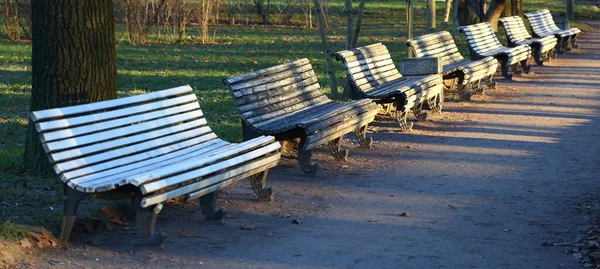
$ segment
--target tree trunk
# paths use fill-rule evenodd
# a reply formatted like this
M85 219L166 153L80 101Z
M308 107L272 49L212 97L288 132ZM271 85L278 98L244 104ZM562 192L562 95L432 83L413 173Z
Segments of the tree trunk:
M357 46L357 40L361 30L362 18L364 11L365 0L360 0L358 13L357 15L357 19L354 31L354 35L353 35L350 48L353 48Z
M495 32L497 31L499 19L504 9L505 2L511 0L496 0L491 2L489 9L486 16L487 17L486 21L490 24L492 28Z
M325 19L323 15L322 8L323 8L319 0L313 0L315 7L315 12L319 22L319 31L322 44L324 48L324 52L327 64L327 72L329 79L330 84L331 92L334 98L338 98L339 94L337 87L337 81L335 77L335 73L332 58L331 59L332 52L327 42L327 38L325 28Z
M505 0L504 8L502 13L502 17L509 17L514 15L513 10L513 4L514 0Z
M523 0L512 0L513 2L513 16L516 15L521 16L519 17L524 17L523 10Z
M431 33L436 26L436 5L435 0L427 0L427 21L426 32Z
M346 18L346 49L350 49L352 40L353 31L352 26L353 22L352 17L353 10L352 5L352 0L345 0L345 5L343 13L345 14Z
M75 0L32 0L32 89L30 111L101 101L116 98L115 30L112 0L79 1ZM51 170L37 134L33 125L30 120L27 134L24 158L24 162L31 173L35 175L42 175L49 174Z
M451 12L452 0L446 0L445 3L445 8L444 17L442 25L442 28L447 28L448 24L449 24L450 12Z

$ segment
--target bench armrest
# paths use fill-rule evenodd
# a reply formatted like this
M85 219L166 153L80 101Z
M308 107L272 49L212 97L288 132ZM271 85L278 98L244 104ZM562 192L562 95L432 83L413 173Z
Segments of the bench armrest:
M442 73L442 67L441 58L435 57L422 57L420 58L410 58L404 59L399 63L400 73L406 76L429 75Z

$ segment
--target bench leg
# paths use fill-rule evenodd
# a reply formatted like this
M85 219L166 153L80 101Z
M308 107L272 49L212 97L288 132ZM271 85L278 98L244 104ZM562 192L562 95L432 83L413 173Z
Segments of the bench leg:
M471 85L471 90L473 93L474 94L478 94L483 95L485 94L485 90L481 86L480 80L475 80L477 81L472 81L470 87Z
M318 164L312 164L312 150L303 150L304 146L306 142L306 137L300 138L300 142L298 146L298 162L301 169L304 174L308 176L315 176L318 169Z
M398 122L400 129L400 130L404 132L408 132L412 130L413 124L412 122L407 122L407 112L397 110L395 114L397 122Z
M577 42L577 35L574 35L569 38L571 47L574 49L578 49L579 48L576 42Z
M533 49L534 53L533 52L534 59L537 65L543 65L544 59L544 58L541 51L542 50L541 45L540 46Z
M444 99L444 95L443 91L439 94L431 98L427 99L427 103L430 110L433 114L441 113Z
M554 36L557 38L557 42L555 46L555 50L557 54L564 54L563 47L563 40L565 39L557 35Z
M243 140L246 141L250 140L257 137L261 136L261 134L253 130L247 125L245 124L243 120L241 120L243 136Z
M343 150L341 149L341 145L343 140L342 137L338 137L328 142L328 145L330 149L332 156L337 160L347 161L347 158L349 154L349 150Z
M391 103L387 103L385 104L380 104L381 106L381 111L380 109L379 114L388 115L391 113L393 106L393 104Z
M216 192L213 192L208 194L201 197L199 201L200 203L201 208L206 220L212 220L219 221L223 218L226 213L227 212L223 209L216 210Z
M423 111L423 102L420 103L416 105L411 109L415 116L418 122L423 122L427 121L427 119L428 114L427 113Z
M557 58L557 54L558 54L556 50L556 46L555 48L551 49L550 56L552 59L556 59Z
M527 60L524 60L520 62L521 67L522 69L525 74L529 74L531 66L530 67L527 63Z
M473 93L469 91L469 87L467 85L463 85L461 84L458 88L458 93L461 100L463 100L467 101L471 100L472 94Z
M513 64L512 66L511 64L511 69L514 75L515 74L520 75L522 73L520 69L519 68L518 64Z
M261 200L266 201L272 201L274 197L275 192L273 188L267 184L267 178L268 170L264 170L266 171L261 172L250 177L251 184L256 196Z
M443 82L442 84L444 89L443 90L449 91L454 89L458 87L460 78L459 80L458 76L457 78L447 79L443 80Z
M368 125L364 125L356 129L355 132L356 137L359 143L361 148L371 149L372 144L373 142L373 138L371 137L367 138L366 136L367 130Z
M485 79L486 86L487 86L489 90L496 89L497 83L493 81L493 73L492 75L486 76Z
M509 68L513 67L515 65L511 66L509 62L505 60L502 63L501 71L503 76L506 80L512 80L512 74L509 73Z
M159 246L165 241L167 237L166 233L156 233L156 224L158 215L164 206L160 203L153 206L146 207L142 207L141 202L144 197L141 192L137 192L134 197L132 201L132 206L135 224L135 229L138 231L138 235L144 239L140 242L135 244L137 246L150 245Z
M61 225L60 244L67 244L69 240L74 224L79 203L86 194L83 192L78 191L70 187L66 184L63 184L64 215L63 216Z
M572 45L571 47L572 42L571 41L572 37L568 36L570 37L565 37L563 42L563 46L565 51L571 51L572 49Z

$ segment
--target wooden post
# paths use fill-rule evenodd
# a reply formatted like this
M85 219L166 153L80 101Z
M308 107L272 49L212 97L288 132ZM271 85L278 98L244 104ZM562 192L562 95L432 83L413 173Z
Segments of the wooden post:
M337 88L337 83L334 70L333 63L331 56L332 52L327 43L326 31L325 30L325 19L323 15L322 8L319 0L313 0L315 7L315 12L319 22L319 31L322 44L324 48L324 52L327 64L327 74L328 74L331 91L334 98L337 98L339 95Z
M412 0L406 0L407 23L408 33L408 39L411 39L413 36L413 19L412 4ZM413 51L409 49L408 52L408 57L411 58L412 58Z
M431 33L436 26L436 5L435 0L427 0L427 22L426 31L427 33Z

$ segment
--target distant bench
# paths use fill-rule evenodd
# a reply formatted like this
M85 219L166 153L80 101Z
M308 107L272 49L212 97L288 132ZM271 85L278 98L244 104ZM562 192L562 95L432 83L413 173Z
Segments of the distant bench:
M568 51L572 48L578 48L577 42L577 35L582 31L577 28L572 28L563 30L557 27L549 10L548 9L544 9L539 11L526 13L523 15L528 19L533 33L535 37L542 38L548 36L555 36L558 40L557 52L562 54L564 50Z
M64 183L64 216L62 221L60 238L63 243L68 242L74 222L79 201L85 196L92 195L99 198L133 199L132 205L137 226L151 236L156 237L154 226L164 201L182 196L188 199L199 198L202 210L207 219L221 219L224 211L215 211L215 191L243 178L251 177L254 191L260 199L272 200L273 190L266 185L267 170L277 165L280 157L278 150L280 146L273 137L263 136L238 144L229 143L218 138L207 124L194 93L188 85L176 88L102 102L38 111L31 114L44 149L54 169Z
M342 138L346 133L355 132L359 144L363 147L370 148L371 140L366 138L367 125L373 121L377 111L377 106L370 98L348 103L338 103L330 100L320 88L316 75L308 59L305 58L291 62L259 70L239 76L224 79L224 83L229 87L232 97L242 121L244 139L248 139L265 134L274 136L281 141L300 139L298 147L298 160L300 167L305 174L314 176L319 166L312 164L312 150L322 144L328 144L334 158L338 160L345 160L348 155L348 150L341 150Z
M514 74L521 71L517 69L520 62L522 68L525 73L529 72L530 68L527 63L527 60L530 56L530 47L524 44L509 48L501 45L488 22L478 23L478 24L462 26L458 29L465 34L471 54L471 58L475 60L485 58L491 56L496 58L501 64L502 75L507 79L511 79L513 74L509 74L509 68L511 68Z
M336 59L344 64L347 78L353 90L353 98L357 99L364 98L370 98L381 104L393 104L396 109L396 118L402 131L412 129L412 123L407 123L407 111L412 110L418 121L425 121L428 115L422 111L425 102L432 112L441 112L443 100L443 86L440 59L433 57L414 59L405 59L400 62L400 73L397 69L386 46L380 43L369 45L335 53Z
M518 16L514 16L508 17L499 18L505 30L509 46L514 47L523 44L529 45L531 47L534 57L534 59L538 65L542 65L545 60L549 60L556 57L555 48L557 44L557 38L551 35L539 38L533 38L529 33L526 28L522 18Z
M451 34L445 30L437 33L427 34L407 40L407 46L414 51L416 57L436 57L441 58L443 69L443 78L447 86L450 90L457 86L458 92L462 99L470 100L472 93L483 93L483 89L480 86L480 80L485 80L486 84L489 89L493 89L496 85L492 79L497 69L498 61L492 56L485 57L479 60L475 60L471 61L464 58L459 51ZM467 91L470 86L471 91Z

